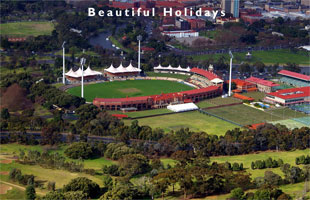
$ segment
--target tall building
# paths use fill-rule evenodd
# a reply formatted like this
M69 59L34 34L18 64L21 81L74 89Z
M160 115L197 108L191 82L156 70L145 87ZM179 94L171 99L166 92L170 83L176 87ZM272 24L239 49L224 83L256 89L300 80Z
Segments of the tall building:
M240 0L232 0L231 3L231 12L235 18L239 18L239 6Z
M239 10L240 4L239 6L240 0L222 0L221 3L221 7L223 11L224 9L226 13L230 13L233 14L234 17L239 18Z

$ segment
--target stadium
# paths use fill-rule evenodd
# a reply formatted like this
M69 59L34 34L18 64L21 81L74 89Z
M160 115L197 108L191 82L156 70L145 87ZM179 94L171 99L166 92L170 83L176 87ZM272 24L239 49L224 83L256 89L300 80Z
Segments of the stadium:
M213 72L213 67L209 68L209 71L196 68L182 68L180 65L178 68L168 67L155 67L153 71L158 72L166 71L165 73L184 73L192 75L186 81L181 79L165 77L146 77L140 76L140 69L135 67L130 63L128 67L124 67L121 62L119 67L115 68L112 64L109 68L105 69L103 75L108 81L95 82L90 84L85 84L85 97L87 101L102 109L109 110L122 110L123 112L141 110L160 108L165 108L170 105L181 104L193 102L198 102L202 100L222 95L222 86L223 80ZM80 97L81 86L68 88L69 93ZM71 70L65 74L70 74Z

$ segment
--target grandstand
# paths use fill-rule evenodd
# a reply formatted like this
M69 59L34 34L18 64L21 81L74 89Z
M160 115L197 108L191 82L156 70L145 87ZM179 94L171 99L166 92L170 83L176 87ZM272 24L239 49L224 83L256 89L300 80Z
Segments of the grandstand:
M280 82L290 85L298 87L303 87L310 86L310 76L304 75L299 73L293 72L286 70L281 70L281 71L277 73L283 77L280 78Z

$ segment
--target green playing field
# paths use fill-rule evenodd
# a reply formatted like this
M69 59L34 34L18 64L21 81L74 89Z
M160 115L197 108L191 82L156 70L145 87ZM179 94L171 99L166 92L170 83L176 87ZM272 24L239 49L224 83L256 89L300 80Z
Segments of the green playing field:
M194 89L194 88L184 84L176 82L164 80L129 80L125 81L117 81L101 83L85 85L84 88L84 96L89 103L96 97L101 98L119 98L132 97L152 95L164 93L178 92L183 91ZM77 87L71 88L67 91L73 95L80 96L81 92L81 87L79 86Z

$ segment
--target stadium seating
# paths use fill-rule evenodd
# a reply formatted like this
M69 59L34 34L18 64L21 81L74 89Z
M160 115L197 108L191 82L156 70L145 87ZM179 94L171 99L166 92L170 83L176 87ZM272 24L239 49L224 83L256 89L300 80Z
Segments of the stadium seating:
M281 82L291 85L299 87L303 87L310 86L310 83L305 81L298 80L293 78L286 77L282 77L280 80L280 82Z

